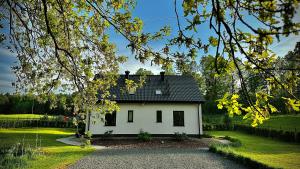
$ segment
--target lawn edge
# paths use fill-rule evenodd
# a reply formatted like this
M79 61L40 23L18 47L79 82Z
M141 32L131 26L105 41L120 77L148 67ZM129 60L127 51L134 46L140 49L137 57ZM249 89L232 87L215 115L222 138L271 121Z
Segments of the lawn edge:
M278 168L270 166L266 164L259 162L248 157L243 156L238 154L236 154L232 152L226 152L219 149L218 150L218 145L211 145L209 148L209 150L210 152L218 154L223 156L234 161L247 167L247 168L264 169L281 169L283 168Z

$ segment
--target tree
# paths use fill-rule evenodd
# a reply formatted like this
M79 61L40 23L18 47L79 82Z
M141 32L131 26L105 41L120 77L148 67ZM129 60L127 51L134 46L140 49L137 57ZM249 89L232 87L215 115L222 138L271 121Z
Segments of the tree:
M127 38L129 44L132 48L139 47L142 52L147 53L147 48L140 48L150 41L159 39L169 32L169 28L163 28L159 31L153 34L148 33L142 34L143 22L138 18L132 18L131 12L135 5L134 1L97 1L93 0L83 1L57 1L41 0L21 1L6 0L0 2L2 11L0 17L2 23L8 23L4 27L9 29L9 35L0 37L3 45L9 43L8 48L16 52L20 65L13 68L17 76L16 88L36 96L45 101L49 98L51 99L50 103L55 107L59 99L56 98L55 92L72 93L74 103L75 111L88 112L95 109L102 113L109 112L118 109L117 105L108 99L112 97L109 92L109 88L116 84L119 69L118 65L126 60L126 56L118 56L116 53L116 46L109 41L108 29L114 29L121 35ZM94 105L98 100L97 93L100 89L102 92L100 104Z
M96 95L98 90L104 91L101 102L98 107L99 112L112 111L118 107L109 100L110 96L109 89L111 85L115 85L118 69L118 64L124 61L124 57L116 55L115 45L110 42L107 30L112 28L128 40L128 46L139 61L143 63L150 59L152 64L161 65L164 70L170 70L174 65L183 73L189 72L191 66L199 64L196 60L199 52L209 53L209 48L214 48L214 68L218 75L232 74L237 77L241 87L243 96L248 102L243 105L238 102L239 94L230 92L226 94L219 101L219 108L226 108L231 117L235 114L239 115L243 112L247 112L244 118L251 118L254 126L269 118L271 112L276 112L276 108L270 104L269 100L272 96L263 89L255 92L255 99L250 97L245 75L254 72L263 74L271 90L279 88L286 90L289 95L286 99L286 103L295 110L299 110L300 104L299 98L295 97L291 92L289 82L282 82L275 73L279 69L288 71L289 69L283 67L277 68L275 63L276 55L269 49L275 38L279 41L282 36L299 35L300 23L296 23L293 19L300 1L283 0L279 1L275 0L262 1L258 0L229 0L225 1L213 0L190 0L182 1L182 8L186 23L182 23L178 13L177 0L174 0L175 13L178 27L178 35L170 40L163 48L156 51L149 47L148 42L159 39L170 34L170 29L165 27L152 34L142 31L142 21L138 18L133 18L131 12L135 4L133 0L125 1L121 0L101 1L90 0L84 1L49 1L45 0L17 1L7 0L0 1L2 10L1 20L8 20L10 31L9 38L11 43L17 52L21 65L15 69L18 79L17 88L25 87L27 92L43 95L52 94L54 90L75 91L74 100L76 109L82 109L86 111L93 109L97 99ZM213 35L207 39L203 39L200 26L204 23L208 23ZM187 48L186 52L181 53L175 50L178 46ZM299 77L295 77L295 81L299 81ZM98 78L94 78L96 74L99 74ZM2 35L0 40L4 41Z
M190 49L185 53L179 53L175 52L173 56L181 61L182 65L186 65L195 60L197 52L201 51L208 54L209 48L214 48L214 63L214 68L218 75L233 74L237 77L241 87L243 96L247 102L246 104L239 103L239 93L226 93L219 101L218 107L227 109L230 116L236 115L241 115L242 111L247 114L243 117L252 119L252 126L256 126L269 118L270 114L278 110L269 102L273 95L267 91L280 88L284 90L288 93L286 104L294 109L299 111L300 103L299 98L292 94L290 84L295 82L281 81L275 72L278 70L291 71L286 67L279 67L275 64L277 56L269 49L275 38L279 41L282 36L297 35L300 31L300 23L294 22L293 18L299 5L299 1L279 1L273 0L267 1L253 0L255 1L238 0L220 1L218 0L204 1L193 0L183 1L182 5L185 18L188 22L183 23L180 18L178 12L177 0L174 0L174 5L178 28L178 36L173 38L168 45L185 46ZM264 81L263 85L268 83L269 88L260 88L254 93L255 97L254 99L250 96L248 87L245 76L252 74L260 74ZM208 23L213 35L208 38L208 43L205 43L200 30L203 23ZM294 81L299 81L299 77L294 76Z
M136 72L135 74L138 75L152 75L154 74L150 71L152 70L148 70L143 68L139 68Z

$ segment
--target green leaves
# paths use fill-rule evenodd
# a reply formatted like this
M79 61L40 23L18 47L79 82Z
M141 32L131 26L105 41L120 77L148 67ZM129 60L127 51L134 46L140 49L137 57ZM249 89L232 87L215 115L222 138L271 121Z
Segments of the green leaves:
M239 100L239 95L237 94L232 94L226 93L222 99L217 100L218 104L218 106L217 104L218 109L226 109L228 113L229 117L233 117L235 115L241 115L243 111L244 112L246 113L243 117L244 120L251 119L252 121L252 126L255 127L259 124L262 124L264 120L265 120L269 119L270 113L274 113L278 111L276 107L275 107L269 103L269 98L272 97L263 92L257 92L256 95L256 100L255 104L247 106L245 106L239 103L238 98Z
M228 112L229 117L233 117L235 115L233 114L240 115L241 113L241 109L242 103L241 105L238 101L239 96L238 94L234 94L230 95L229 93L226 93L222 99L217 100L218 104L217 106L219 110L220 109L226 108Z
M3 8L7 15L14 9L12 14L14 19L11 23L12 35L11 34L12 45L17 52L21 67L14 67L19 80L17 85L20 90L30 92L34 95L46 96L50 96L52 107L55 107L57 103L65 101L56 98L53 94L57 92L64 93L73 93L75 111L87 112L101 109L101 114L118 109L116 103L109 100L113 97L109 92L110 87L114 85L119 73L119 64L125 61L126 57L116 55L116 46L110 41L108 31L112 27L123 36L127 36L130 41L136 43L138 48L142 44L144 45L148 43L147 39L141 42L141 34L143 27L143 21L137 17L132 17L131 10L135 5L133 1L118 0L108 1L49 1L40 1L34 0L18 2L18 6L15 1L6 1ZM97 94L99 90L103 91L101 103L94 107L98 100ZM168 32L166 28L162 31ZM19 6L27 6L24 8Z
M210 44L214 47L216 47L218 44L218 40L215 38L211 36L210 35L209 40Z
M288 98L282 97L285 101L286 99L286 106L287 106L291 109L296 111L300 111L300 101L295 99Z

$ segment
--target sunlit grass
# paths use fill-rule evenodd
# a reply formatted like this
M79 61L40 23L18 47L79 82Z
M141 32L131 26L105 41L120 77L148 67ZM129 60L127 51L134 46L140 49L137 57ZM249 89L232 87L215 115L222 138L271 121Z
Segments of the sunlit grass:
M290 143L278 141L262 137L245 134L239 132L225 131L209 131L208 134L219 137L220 136L229 136L233 138L239 139L243 145L240 147L218 147L223 151L230 152L247 157L257 161L268 165L273 167L291 169L300 169L300 145L295 143Z
M0 120L7 119L39 119L45 115L35 114L0 114ZM54 117L55 116L48 116L49 119L50 117L50 119Z
M28 162L27 168L39 169L46 168L50 169L55 168L64 168L69 165L73 163L82 157L90 153L95 150L92 148L82 148L78 146L70 146L56 141L56 139L69 136L75 133L73 129L51 128L17 128L15 129L0 129L0 147L6 147L10 146L19 142L23 142L28 145L28 144L32 147L41 144L43 155L36 158L38 159L26 161ZM41 141L36 142L37 136Z

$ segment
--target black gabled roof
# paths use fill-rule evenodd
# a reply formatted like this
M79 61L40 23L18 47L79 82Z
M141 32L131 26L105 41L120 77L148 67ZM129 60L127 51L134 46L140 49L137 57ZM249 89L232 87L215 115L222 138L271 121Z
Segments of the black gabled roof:
M164 76L164 80L161 80L161 75L150 75L146 76L145 84L140 88L137 89L134 94L129 94L125 89L125 75L120 75L117 82L117 86L112 87L110 92L113 95L112 100L119 102L181 102L192 103L190 102L197 103L204 102L204 99L200 92L200 91L196 82L192 76L167 75ZM138 75L129 75L129 79L138 82L141 76ZM160 89L162 93L161 95L157 95L156 92L157 89Z

